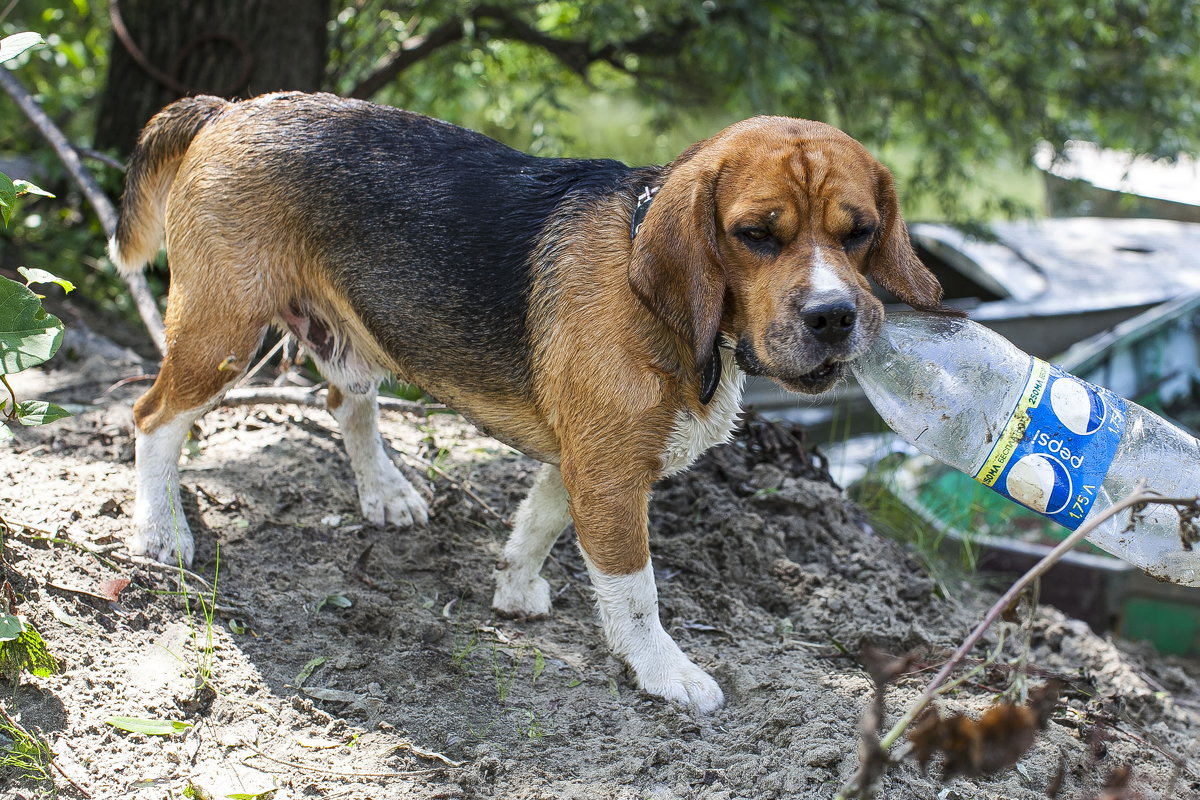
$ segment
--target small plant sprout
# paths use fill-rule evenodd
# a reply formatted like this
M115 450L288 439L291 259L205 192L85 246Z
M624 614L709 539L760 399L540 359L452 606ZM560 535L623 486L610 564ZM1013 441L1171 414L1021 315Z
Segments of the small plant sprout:
M545 667L545 659L541 650L537 648L534 648L534 663L531 684L536 685L538 679L544 671Z
M518 667L517 659L507 650L499 647L493 643L491 649L491 665L498 701L502 703L506 703L511 690L514 677ZM501 665L501 656L507 656L511 662L506 666Z
M171 735L184 732L194 726L192 724L180 721L120 716L114 716L105 720L105 723L115 728L129 732L138 733L149 736L156 736Z
M344 594L336 593L328 595L320 600L316 605L315 612L318 613L327 606L343 609L353 607L353 601Z
M532 709L525 709L522 713L522 717L518 725L518 730L520 734L529 739L540 739L546 736L547 733L537 713Z

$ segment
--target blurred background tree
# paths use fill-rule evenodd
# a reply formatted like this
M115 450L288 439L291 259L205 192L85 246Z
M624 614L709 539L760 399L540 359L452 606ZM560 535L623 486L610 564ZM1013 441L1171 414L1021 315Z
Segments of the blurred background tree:
M19 76L76 143L124 157L144 119L173 98L197 91L243 97L275 89L323 89L405 107L472 127L519 148L542 155L612 156L632 163L667 162L688 144L752 113L770 113L824 119L864 141L898 171L909 216L958 220L1029 211L1041 195L1028 163L1035 143L1083 139L1164 158L1198 150L1200 94L1200 16L1193 0L1109 0L1086 4L1014 0L601 0L591 2L430 0L0 0L0 34L32 29L44 35L50 46L23 56ZM63 200L30 205L9 234L27 247L51 247L66 262L102 258L102 236L46 237L42 223L49 213L83 231L85 218L35 134L6 97L0 97L0 160L25 159L16 172L57 190ZM121 185L116 171L98 166L115 197Z
M244 97L280 88L313 91L323 88L331 5L329 0L191 0L165 3L160 0L125 0L94 4L106 7L113 33L107 50L108 67L98 114L95 147L129 153L143 124L162 107L184 95L205 93L228 97Z

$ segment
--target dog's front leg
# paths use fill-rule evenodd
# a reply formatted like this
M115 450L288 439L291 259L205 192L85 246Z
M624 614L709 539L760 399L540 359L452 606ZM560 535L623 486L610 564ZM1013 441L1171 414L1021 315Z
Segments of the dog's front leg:
M564 460L562 474L569 496L579 542L591 578L606 639L614 654L628 664L643 690L706 713L722 706L725 697L716 682L684 654L660 623L655 580L648 547L648 503L653 474L651 466L631 481L629 460L610 472L593 464L581 469Z

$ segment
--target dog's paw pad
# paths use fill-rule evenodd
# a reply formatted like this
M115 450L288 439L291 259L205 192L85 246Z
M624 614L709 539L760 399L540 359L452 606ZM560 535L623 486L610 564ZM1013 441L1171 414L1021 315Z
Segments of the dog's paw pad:
M423 526L428 523L429 515L428 504L411 485L406 485L405 490L401 496L393 499L388 511L389 520L394 516L409 519L407 523L397 522L397 524L414 524ZM393 506L398 506L394 511Z
M141 524L135 526L135 532L128 542L128 548L131 554L145 556L164 564L175 565L181 563L186 567L190 567L194 558L194 544L190 530L185 525L175 526Z
M496 577L497 584L492 603L492 608L501 615L519 618L536 618L549 616L551 612L551 595L549 583L541 576L534 576L531 580L517 577L509 578L506 571L498 571Z
M428 521L429 513L427 503L397 469L377 476L375 480L361 480L359 486L360 505L364 518L373 524L381 526L389 524L399 527L410 527L414 525L425 525Z
M709 713L721 707L724 703L724 696L720 687L713 678L685 658L685 664L675 665L664 673L650 678L639 677L639 684L644 691L658 696L701 713Z

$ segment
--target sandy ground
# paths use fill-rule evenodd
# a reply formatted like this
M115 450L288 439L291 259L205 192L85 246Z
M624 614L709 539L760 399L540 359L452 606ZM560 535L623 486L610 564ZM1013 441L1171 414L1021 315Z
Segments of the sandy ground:
M556 594L552 619L521 622L491 613L492 569L507 531L501 519L513 514L537 466L453 416L384 414L383 433L398 451L436 462L454 482L398 457L434 498L431 524L416 530L379 529L360 520L349 467L332 419L322 410L272 405L216 411L204 420L181 473L188 517L197 536L197 579L127 559L122 546L134 500L130 404L146 383L100 395L114 380L146 371L146 366L75 339L49 372L27 376L19 385L28 396L92 405L80 415L0 445L0 513L12 529L4 544L4 574L19 594L19 611L37 627L63 665L60 675L26 679L5 705L45 736L76 787L59 778L59 796L152 798L243 795L282 798L639 798L829 798L858 765L858 721L869 704L872 686L856 656L866 643L917 660L887 693L887 723L893 722L988 606L989 596L964 584L945 598L903 548L872 533L865 520L786 431L762 430L711 453L692 470L659 486L650 512L663 620L682 647L723 685L728 703L714 714L699 717L640 693L603 643L572 532L563 535L544 571ZM881 798L1043 798L1056 782L1062 798L1097 798L1114 768L1131 768L1130 797L1200 797L1200 668L1096 636L1083 624L1044 607L1032 616L1026 653L1033 687L1055 675L1067 684L1049 722L1017 767L989 777L942 779L938 759L925 775L907 758L884 777ZM980 715L1006 687L1026 637L1013 635L998 662L943 700L942 709ZM114 715L176 720L191 726L169 737L123 732L104 722ZM50 789L10 773L0 776L1 796L33 799ZM116 603L102 598L104 580L129 579ZM209 624L196 595L214 597L217 609Z

